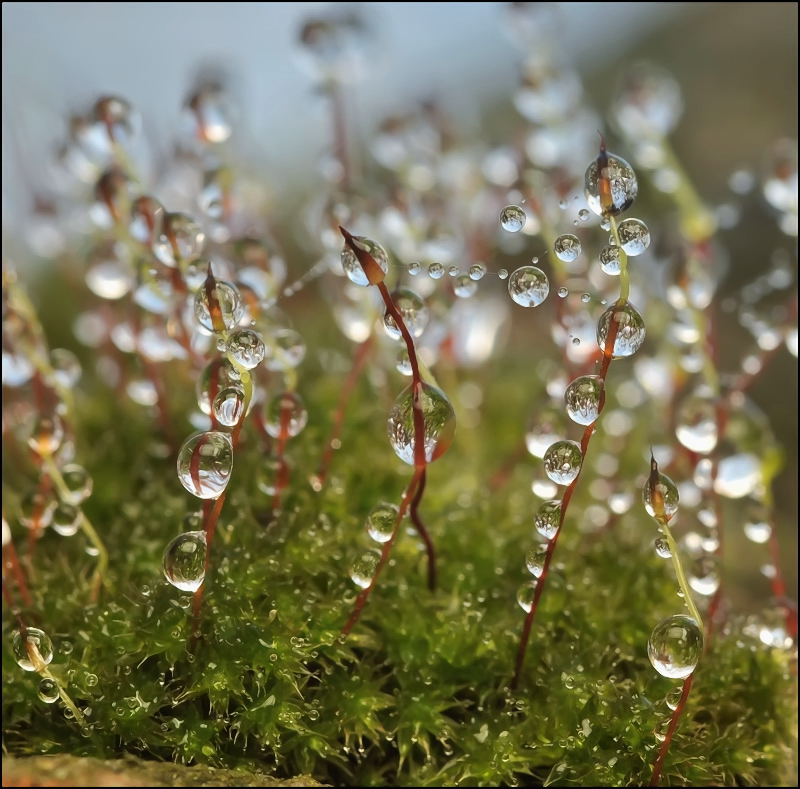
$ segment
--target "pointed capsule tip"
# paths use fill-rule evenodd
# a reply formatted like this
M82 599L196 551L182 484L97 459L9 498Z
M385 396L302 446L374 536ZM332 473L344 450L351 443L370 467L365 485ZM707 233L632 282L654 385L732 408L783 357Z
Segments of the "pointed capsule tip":
M339 229L343 237L347 240L351 239L352 235L345 228L340 225L339 224Z
M597 130L600 140L600 152L602 153L606 152L606 142L605 138L603 134L600 130Z

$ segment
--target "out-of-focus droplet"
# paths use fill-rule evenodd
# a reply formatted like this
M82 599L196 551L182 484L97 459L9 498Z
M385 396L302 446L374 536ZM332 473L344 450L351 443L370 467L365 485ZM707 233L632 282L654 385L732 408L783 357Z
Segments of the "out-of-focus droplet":
M406 288L398 288L392 294L392 299L412 337L417 338L421 336L429 321L429 311L423 299L413 290ZM384 326L387 334L393 339L398 340L402 339L402 334L392 315L387 311L384 316Z
M365 589L369 587L380 560L380 554L376 551L369 551L362 554L352 565L350 571L350 577L354 584L360 588Z
M304 429L308 420L308 414L302 399L298 393L287 391L274 396L266 406L265 415L265 427L268 433L274 438L289 437L295 437Z
M367 517L366 525L369 536L378 543L384 543L390 540L394 530L399 510L398 506L391 503L381 502L372 509Z

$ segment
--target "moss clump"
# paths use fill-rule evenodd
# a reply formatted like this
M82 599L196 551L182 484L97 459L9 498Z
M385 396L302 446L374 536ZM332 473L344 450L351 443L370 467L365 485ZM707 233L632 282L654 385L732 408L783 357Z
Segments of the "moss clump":
M213 551L203 615L203 639L190 651L189 597L164 583L160 573L161 551L196 504L182 491L147 414L88 380L78 402L78 454L94 477L94 494L85 507L111 551L111 570L100 603L88 604L88 580L94 564L80 535L67 539L47 533L37 547L31 577L37 623L51 634L57 653L51 666L93 725L88 737L55 705L37 699L37 676L20 671L9 649L13 617L4 618L3 659L4 748L15 756L64 753L107 760L125 753L147 759L286 778L307 774L326 784L381 785L621 785L646 783L658 743L655 733L670 714L663 700L674 685L655 674L646 658L646 640L655 621L680 609L670 568L652 553L652 528L636 506L601 535L584 531L590 484L581 486L567 522L534 631L520 689L507 690L523 615L513 599L525 576L521 561L532 535L531 463L522 460L501 495L490 495L485 480L520 439L519 419L543 382L533 380L526 359L506 359L485 372L481 422L464 420L452 452L431 467L424 512L440 553L440 590L431 594L425 589L425 554L415 535L403 534L357 628L345 643L337 636L356 594L347 576L350 563L368 544L362 520L378 500L397 500L408 475L384 442L386 403L365 380L357 390L328 487L318 495L305 481L318 462L338 384L308 362L304 370L310 425L292 444L293 478L282 513L275 515L257 485L264 463L256 435L245 431ZM780 784L794 781L795 681L790 653L765 647L733 618L701 662L685 715L666 762L664 784ZM614 451L619 459L618 486L633 491L641 477L644 425L622 445L601 434L592 452ZM7 462L3 469L9 491L25 491L32 483L26 468ZM187 413L192 388L176 378L171 385L173 414ZM174 416L178 434L189 428Z

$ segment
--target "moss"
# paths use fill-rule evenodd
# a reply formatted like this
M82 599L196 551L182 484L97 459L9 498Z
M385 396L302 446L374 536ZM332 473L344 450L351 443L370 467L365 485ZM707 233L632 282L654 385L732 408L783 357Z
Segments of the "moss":
M679 607L669 566L652 553L653 527L636 506L603 534L587 532L582 514L590 502L589 485L580 485L539 611L520 688L507 690L523 615L513 599L525 576L522 559L533 535L532 461L521 460L501 494L491 495L486 480L520 441L520 417L543 385L545 365L533 380L525 358L506 357L478 378L485 391L481 421L473 428L461 427L453 451L432 466L423 511L440 553L440 589L431 595L425 588L425 554L415 535L403 534L359 624L345 643L337 636L356 594L348 577L349 563L369 544L362 521L377 500L397 500L409 474L390 453L384 434L385 397L362 379L351 407L330 483L321 495L313 492L306 478L316 467L339 385L309 360L302 371L311 418L308 429L288 447L295 469L283 512L273 517L269 498L257 491L263 460L256 434L245 431L212 555L201 642L189 650L189 597L164 583L160 573L161 551L196 505L182 490L148 415L132 403L122 402L89 377L78 401L78 457L92 472L95 492L85 507L111 550L111 571L100 604L88 604L88 583L93 564L80 535L68 540L48 532L37 547L32 576L36 621L52 635L57 653L51 667L92 722L92 734L84 737L57 705L46 705L37 698L38 676L21 672L10 653L11 616L4 617L3 662L4 748L15 756L63 753L106 760L128 753L144 760L246 772L254 781L308 775L327 785L623 785L647 782L657 743L654 732L670 714L663 700L673 684L654 674L645 647L653 624ZM664 784L764 785L795 782L796 699L792 655L764 647L733 618L702 661L687 710L666 761ZM616 452L623 486L632 490L641 476L645 424L622 446L601 434L591 452ZM169 385L177 434L190 430L177 413L187 413L192 386L173 369ZM28 470L3 460L8 490L22 492L32 485Z

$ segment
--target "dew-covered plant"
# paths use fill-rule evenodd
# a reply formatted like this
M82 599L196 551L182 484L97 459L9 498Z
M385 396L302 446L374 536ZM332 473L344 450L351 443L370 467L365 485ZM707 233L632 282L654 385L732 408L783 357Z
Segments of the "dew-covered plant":
M796 353L796 252L780 242L796 236L796 155L786 142L774 148L754 206L755 176L743 169L730 177L736 204L715 208L704 173L685 170L667 140L682 107L677 83L652 67L631 68L611 106L609 142L636 166L606 148L603 119L566 55L547 4L513 4L503 10L523 58L510 107L476 132L433 97L369 120L363 133L349 111L376 52L367 9L320 10L298 31L299 50L331 130L311 189L263 178L247 154L247 106L237 107L223 79L206 75L188 92L174 140L151 147L136 109L120 97L104 96L71 120L26 239L40 261L20 242L3 276L3 571L4 747L10 755L135 756L171 770L165 782L319 782L336 785L778 785L796 781L796 614L786 545L776 542L787 521L780 470L795 448L754 404L785 360ZM739 290L724 277L733 207L777 246L771 264ZM773 601L748 582L745 565L755 561L770 580ZM742 560L739 529L756 550ZM634 504L641 491L654 531ZM777 219L777 229L756 214L764 208Z

